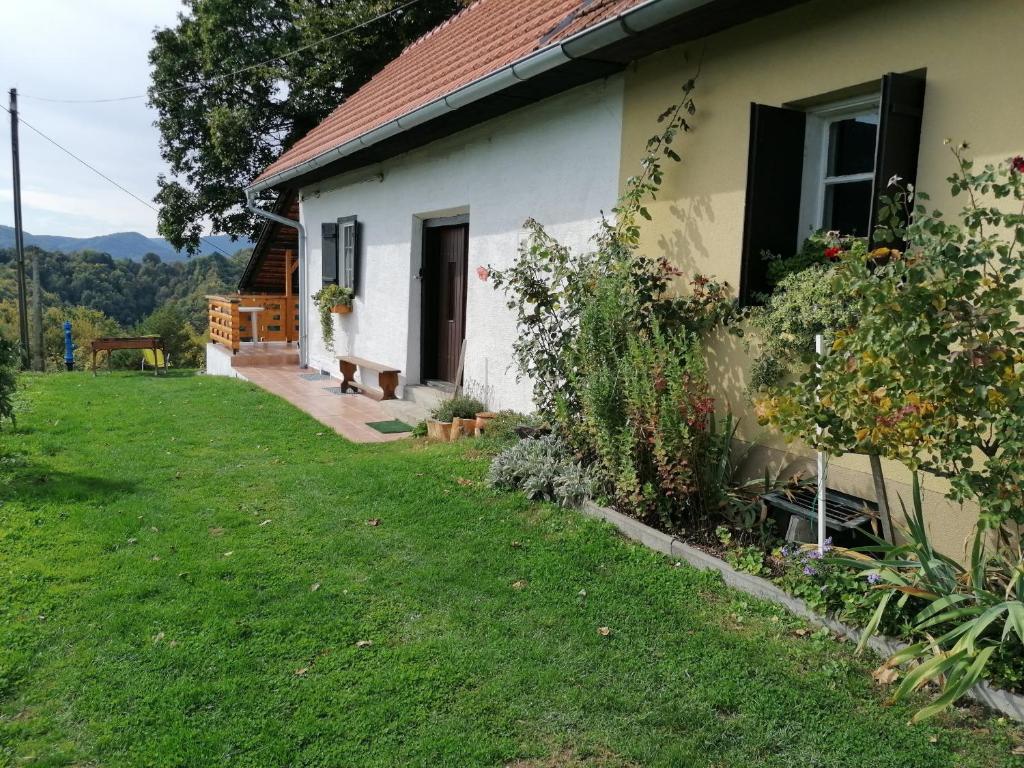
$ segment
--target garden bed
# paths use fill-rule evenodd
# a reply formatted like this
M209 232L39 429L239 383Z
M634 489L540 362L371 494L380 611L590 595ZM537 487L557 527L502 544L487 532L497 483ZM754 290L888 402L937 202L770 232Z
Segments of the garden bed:
M718 571L727 585L756 597L782 606L792 613L828 629L837 635L856 642L860 641L862 632L830 617L823 616L811 610L805 602L787 593L771 581L761 577L736 570L723 560L672 535L653 528L615 510L585 501L580 510L587 516L605 521L613 525L624 535L653 550L685 562L699 569ZM1018 721L1024 722L1024 696L1001 690L981 681L967 692L970 697ZM868 641L868 646L879 654L887 657L908 647L902 640L875 634Z

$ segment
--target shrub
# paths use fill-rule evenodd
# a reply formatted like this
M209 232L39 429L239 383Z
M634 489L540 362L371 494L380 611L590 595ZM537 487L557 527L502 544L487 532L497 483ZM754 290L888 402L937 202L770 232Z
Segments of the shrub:
M13 400L17 385L17 377L21 362L21 347L16 343L0 336L0 425L4 419L9 419L13 424L16 420Z
M568 449L556 435L547 435L534 439L524 439L506 449L492 460L487 478L492 487L504 490L522 490L529 499L554 501L562 506L579 506L584 500L592 495L593 483L589 473L579 464L570 460Z
M471 419L475 418L476 414L485 411L486 407L481 401L466 395L457 395L440 403L431 413L432 418L441 422L450 422L455 418Z
M814 611L860 627L867 625L872 618L882 598L882 594L874 588L877 578L863 571L864 566L855 567L849 563L850 552L839 556L832 546L831 539L826 539L824 552L819 552L816 545L787 544L781 548L783 572L778 582L787 592L805 601ZM898 635L902 630L902 612L892 606L878 617L884 632ZM874 561L869 557L863 556L865 565Z
M526 222L527 234L516 263L507 270L487 270L496 287L506 293L509 307L517 313L519 335L513 349L519 373L533 379L535 401L542 416L552 422L575 455L592 468L600 486L625 511L675 530L689 522L699 505L693 467L707 459L700 452L700 436L713 404L707 393L700 339L714 327L732 324L739 314L726 285L697 274L690 282L688 294L679 295L674 282L683 275L662 256L653 256L640 249L640 219L651 219L645 203L654 198L663 180L663 160L681 160L672 142L690 129L689 119L697 112L692 98L695 82L685 83L682 98L660 115L661 132L649 140L639 174L628 178L613 221L603 219L591 254L577 255L558 243L533 220Z
M1024 678L1024 658L1020 653L1024 639L1024 558L1019 537L997 537L994 552L985 551L990 532L978 525L967 568L936 551L931 544L926 529L918 474L913 473L913 514L905 514L909 526L904 531L905 544L893 545L880 542L868 550L880 554L879 562L866 563L859 558L846 563L862 569L884 594L866 627L860 648L876 630L891 603L910 615L911 638L920 640L890 658L884 666L892 668L914 661L917 665L907 673L893 698L899 699L929 683L937 681L943 691L936 701L917 712L914 722L931 716L950 706L991 669L1001 670L1012 682Z
M581 319L580 337L572 352L575 362L572 383L579 395L581 419L566 408L559 412L562 431L575 436L576 449L595 458L595 471L604 488L623 510L672 530L685 526L699 509L694 468L698 460L699 434L707 427L707 418L713 407L704 374L703 357L695 338L684 328L664 333L658 320L652 317L645 329L630 321L622 309L620 280L603 277Z
M200 337L195 332L183 311L173 303L167 303L156 310L143 321L140 328L141 333L159 335L163 340L170 364L180 368L197 368L202 366L205 358L205 350Z
M837 262L844 253L854 252L861 254L867 251L867 242L865 238L859 238L842 234L836 231L826 231L822 230L814 233L805 240L796 254L785 257L768 254L767 274L768 282L774 292L786 277L817 266L829 266ZM761 298L768 299L770 295Z
M518 336L512 347L519 376L529 377L534 383L534 401L543 417L553 418L557 410L578 412L580 400L573 384L575 360L568 352L578 341L581 320L601 279L609 275L620 282L620 311L641 328L656 318L665 328L681 326L703 330L734 317L735 305L726 299L726 286L700 276L693 280L691 296L678 296L670 289L681 274L664 257L648 255L639 249L640 219L651 219L645 201L654 198L663 180L663 160L681 161L673 143L679 134L692 130L689 121L697 110L692 96L696 82L691 79L682 87L683 96L660 115L661 132L649 139L640 174L629 177L614 212L614 222L603 218L591 253L577 254L559 243L532 219L524 223L526 233L515 264L502 271L489 266L485 272L496 288L506 293L508 306L517 316Z
M834 265L821 254L821 260L780 278L774 290L762 306L756 307L750 312L749 325L757 339L758 352L753 361L749 373L749 387L752 392L765 390L787 378L805 373L815 361L815 335L821 334L831 335L834 331L847 328L854 324L856 315L851 301L836 292L833 277ZM860 250L864 248L862 240L855 240ZM826 251L840 246L827 246Z
M880 455L950 477L953 500L978 502L985 524L994 527L1009 521L1024 522L1024 402L1020 391L1024 366L1024 335L1019 324L1024 305L1024 262L1019 251L1024 243L1024 157L976 172L960 146L953 150L959 169L949 179L954 194L967 193L968 200L956 223L945 221L941 212L924 208L925 195L900 187L880 206L880 218L887 223L877 233L883 240L902 239L909 243L906 252L885 246L862 256L843 257L835 269L832 285L836 295L849 295L856 307L857 323L836 332L830 353L793 385L771 391L757 403L760 421L778 426L789 438L798 438L832 453L857 452Z
M523 414L512 410L498 411L490 421L478 442L478 447L485 450L499 451L519 441L521 436L515 431L520 427L541 428L544 422L539 416Z

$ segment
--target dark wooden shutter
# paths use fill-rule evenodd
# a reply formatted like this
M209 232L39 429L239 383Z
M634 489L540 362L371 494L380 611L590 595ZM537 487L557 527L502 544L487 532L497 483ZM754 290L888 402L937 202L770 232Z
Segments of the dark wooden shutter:
M338 284L338 227L336 223L322 223L322 249L321 253L322 267L322 285Z
M916 184L916 178L925 92L925 73L921 71L907 74L891 73L883 76L878 139L876 149L873 200L869 232L873 232L876 225L879 195L886 194L889 180L894 176L901 176L903 184Z
M359 224L356 216L349 216L338 219L339 281L340 286L351 288L354 294L358 292L359 284L360 261Z
M740 300L744 305L756 302L758 294L768 291L766 263L762 254L766 252L786 256L795 253L798 237L806 116L801 111L756 104L751 104L750 136L740 289Z

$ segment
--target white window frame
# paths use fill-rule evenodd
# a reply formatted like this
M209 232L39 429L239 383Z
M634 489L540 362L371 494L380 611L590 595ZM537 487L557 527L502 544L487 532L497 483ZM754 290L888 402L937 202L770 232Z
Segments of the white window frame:
M807 237L824 226L825 201L827 188L832 185L874 179L874 168L868 172L838 176L827 176L830 130L833 123L855 117L873 116L877 123L879 119L881 95L877 92L871 94L834 102L807 110L805 134L805 143L797 250ZM876 156L877 152L877 134L876 130Z
M355 291L356 285L356 262L358 257L357 250L358 246L357 237L358 219L355 215L339 218L338 223L338 285Z

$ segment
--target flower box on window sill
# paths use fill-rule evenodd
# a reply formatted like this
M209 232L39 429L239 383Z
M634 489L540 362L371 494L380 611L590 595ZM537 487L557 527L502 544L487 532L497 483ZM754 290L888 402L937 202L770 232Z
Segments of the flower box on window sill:
M336 314L348 314L352 312L352 306L349 304L339 304L331 307L331 313Z

